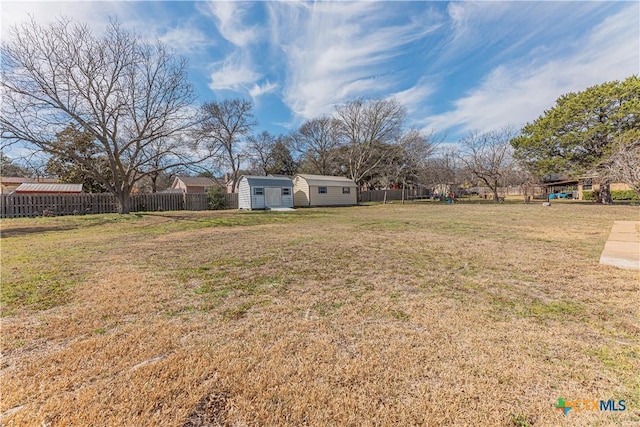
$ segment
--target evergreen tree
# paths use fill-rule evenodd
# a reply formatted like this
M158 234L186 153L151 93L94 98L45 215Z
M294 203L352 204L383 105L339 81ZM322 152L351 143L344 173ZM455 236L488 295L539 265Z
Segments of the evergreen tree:
M294 175L297 171L297 165L292 156L289 149L281 137L275 143L272 148L270 157L271 159L271 164L268 169L268 174L275 175L285 175L289 176Z
M599 164L607 161L614 151L614 142L624 138L625 134L640 127L640 77L632 76L622 81L613 81L591 87L581 92L564 94L557 100L555 105L533 122L524 126L519 137L513 139L512 144L515 150L515 156L523 161L533 173L539 177L554 173L563 173L573 176L596 170ZM601 202L609 202L608 182L604 179L601 183Z
M57 177L62 183L83 183L83 191L90 193L109 192L105 182L111 182L111 173L106 155L102 154L93 136L87 132L77 129L74 125L70 125L57 134L57 139L54 144L56 148L44 167L46 173ZM86 165L88 164L92 165L90 170Z

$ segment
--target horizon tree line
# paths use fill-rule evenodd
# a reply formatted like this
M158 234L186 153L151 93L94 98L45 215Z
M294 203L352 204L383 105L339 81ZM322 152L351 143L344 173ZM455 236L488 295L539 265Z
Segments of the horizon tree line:
M291 174L299 172L347 176L363 188L387 187L403 183L430 185L444 177L468 184L484 183L497 196L497 188L508 182L530 182L554 171L575 174L596 171L607 181L626 178L638 192L637 173L640 84L636 75L622 82L607 83L576 94L562 95L556 106L520 132L511 127L482 133L475 131L458 141L458 147L443 151L439 147L444 138L407 126L407 109L394 99L353 99L335 107L333 114L310 119L288 134L275 135L255 129L257 124L250 101L241 98L206 102L198 107L186 71L186 59L173 54L160 42L149 43L112 21L103 35L94 35L87 25L62 18L44 27L32 20L10 29L8 40L2 42L0 128L4 148L20 141L49 156L44 170L70 180L81 180L89 191L109 191L117 197L120 213L129 213L131 189L143 183L156 192L172 173L228 173L234 183L245 169L262 174Z

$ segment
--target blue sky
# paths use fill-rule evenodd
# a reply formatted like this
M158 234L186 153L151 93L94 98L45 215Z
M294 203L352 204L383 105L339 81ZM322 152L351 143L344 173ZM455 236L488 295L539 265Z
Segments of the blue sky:
M509 124L520 126L535 119L563 93L640 73L640 2L556 2L548 1L526 2L388 2L217 2L106 1L60 2L1 1L2 37L6 38L8 26L27 19L30 13L42 24L62 14L90 24L97 33L104 29L110 16L147 39L159 38L177 53L190 59L189 77L201 102L242 96L253 101L259 125L256 129L285 134L306 120L333 112L337 104L359 97L395 97L408 108L410 126L445 135L448 142L455 142L471 130L485 131Z

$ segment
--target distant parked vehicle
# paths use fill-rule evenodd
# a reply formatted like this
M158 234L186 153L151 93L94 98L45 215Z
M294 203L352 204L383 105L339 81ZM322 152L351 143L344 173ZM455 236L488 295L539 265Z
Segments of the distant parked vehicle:
M557 193L553 193L549 194L549 199L572 199L573 197L573 192L559 192Z

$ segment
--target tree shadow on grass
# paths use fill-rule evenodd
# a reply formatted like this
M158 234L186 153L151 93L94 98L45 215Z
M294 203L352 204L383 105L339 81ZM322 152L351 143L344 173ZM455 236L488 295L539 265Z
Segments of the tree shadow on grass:
M69 225L65 225L63 226L57 226L53 227L49 226L45 227L24 227L18 228L4 229L0 230L0 238L19 237L55 231L67 231L79 228L77 226Z

